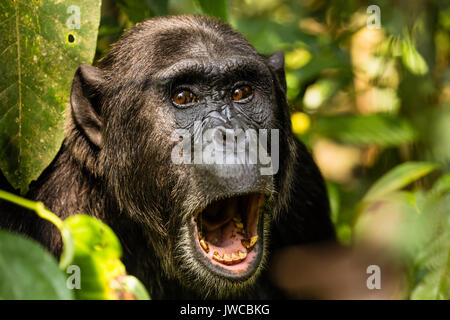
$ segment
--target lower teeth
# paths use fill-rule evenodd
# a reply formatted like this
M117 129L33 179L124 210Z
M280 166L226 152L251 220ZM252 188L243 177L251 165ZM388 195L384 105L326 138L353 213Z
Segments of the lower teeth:
M239 250L230 254L219 254L219 252L215 251L212 256L212 259L222 264L229 265L233 265L241 262L247 257L247 253L251 251L257 242L259 237L256 234L254 237L242 239L241 242L247 252L243 252L244 251ZM232 218L234 224L237 229L237 233L245 237L244 226L240 217L236 216ZM199 241L200 245L205 252L209 253L210 249L208 243L204 239L203 235L199 231ZM214 244L214 238L210 234L208 241ZM199 222L202 224L202 221Z
M246 258L247 254L248 253L243 252L239 249L237 253L232 253L231 256L228 254L220 255L216 250L214 253L212 257L215 261L219 262L226 265L231 265L236 264L241 262Z

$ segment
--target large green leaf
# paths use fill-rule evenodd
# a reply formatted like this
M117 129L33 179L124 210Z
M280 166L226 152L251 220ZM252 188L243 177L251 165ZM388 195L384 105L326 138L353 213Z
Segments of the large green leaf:
M12 299L16 300L35 299L73 299L72 291L67 288L65 275L59 268L55 258L38 244L24 237L0 230L0 299Z
M23 193L27 191L29 183L37 178L45 167L51 162L58 151L64 136L64 111L68 101L72 78L75 70L80 63L91 63L94 58L100 14L101 0L84 1L80 0L2 0L0 5L0 53L2 62L0 68L0 168L13 187L20 189Z
M314 125L313 129L315 133L338 141L344 143L358 145L364 145L373 144L384 147L390 147L413 142L416 137L416 133L408 121L385 114L373 114L371 115L349 115L327 116L320 117Z
M436 164L425 162L408 162L399 165L390 171L375 182L363 198L363 201L371 201L376 200L389 193L400 189L436 169Z

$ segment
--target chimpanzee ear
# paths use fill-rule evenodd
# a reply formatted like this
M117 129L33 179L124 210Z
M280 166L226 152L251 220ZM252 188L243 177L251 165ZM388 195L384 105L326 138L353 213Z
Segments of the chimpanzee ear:
M274 71L277 76L281 86L286 92L286 81L284 67L284 63L285 59L284 57L284 53L280 51L278 51L270 55L267 59L267 63L272 70Z
M80 126L85 134L92 143L98 147L102 147L102 133L103 123L100 112L101 96L101 91L102 85L105 80L103 71L95 67L83 64L81 64L76 71L72 84L70 99L72 115L77 125Z

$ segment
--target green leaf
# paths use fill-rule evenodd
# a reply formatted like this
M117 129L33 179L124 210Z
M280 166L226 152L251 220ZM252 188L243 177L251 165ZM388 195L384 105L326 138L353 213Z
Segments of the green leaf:
M450 247L446 244L446 255L444 258L440 257L440 252L431 257L432 260L436 262L436 266L429 270L420 282L414 289L411 294L411 300L450 300L450 275L448 271L450 267L450 260L445 260L445 258L450 258ZM444 263L438 263L443 260L444 260ZM450 240L448 236L446 241Z
M98 25L99 27L101 0L84 1L80 0L63 1L59 0L40 1L36 0L0 1L0 53L2 61L0 65L0 136L0 168L9 182L23 193L27 191L29 183L37 178L53 159L59 149L64 137L64 111L68 101L71 84L75 70L80 63L91 63L95 53Z
M76 290L76 295L78 299L104 299L113 298L110 288L110 281L116 277L125 274L125 269L119 259L121 255L121 248L118 239L110 228L98 220L90 216L84 215L76 215L68 218L64 221L64 225L70 230L75 244L74 251L74 255L71 264L76 265L80 268L82 276L81 279L81 290Z
M418 179L426 175L437 168L436 164L425 162L407 162L397 166L387 173L374 183L364 197L362 201L374 201L386 195L391 192L398 190L404 187Z
M407 120L397 118L393 116L385 114L374 114L370 115L348 115L326 116L320 117L313 125L312 131L317 134L337 141L342 143L356 145L375 145L383 147L391 147L413 142L417 136L415 131Z
M216 17L220 19L225 22L229 21L228 20L228 4L226 0L195 0L195 2L199 7L204 14Z
M427 63L417 50L408 35L408 37L402 41L402 61L405 67L412 73L418 75L423 75L427 73L429 69Z
M13 299L17 300L34 299L52 299L50 300L62 299L66 300L73 299L72 291L67 288L65 275L59 268L55 258L38 244L24 237L0 230L0 299Z
M449 193L450 191L450 174L445 174L438 179L434 185L432 190L437 193L440 194Z
M340 196L338 187L330 182L327 182L326 185L329 199L330 203L331 214L331 218L334 224L336 225L339 219L340 201Z
M63 221L57 216L44 207L43 203L31 201L4 191L0 190L0 198L35 211L38 215L54 224L61 232L64 245L59 267L64 270L70 265L74 265L80 267L81 279L80 277L81 288L76 290L75 294L77 299L150 299L144 287L137 279L128 278L124 266L120 260L122 251L120 243L113 231L105 224L92 216L84 215L73 215Z
M447 221L447 215L440 215L439 219L432 217L428 217L428 225L437 226L429 236L429 241L419 250L419 254L415 258L416 265L418 269L424 276L415 287L411 294L411 299L428 300L434 299L447 300L450 298L450 227Z
M76 299L149 299L149 296L144 287L137 279L126 275L125 268L120 259L122 253L120 242L112 230L106 225L100 221L90 216L84 215L75 215L64 220L64 227L68 228L71 232L75 246L73 258L71 264L76 265L80 268L82 276L81 279L81 290L76 291Z
M64 222L65 226L70 229L75 242L75 251L90 254L95 254L96 258L106 261L112 259L118 259L121 255L121 247L119 241L112 230L107 225L91 216L78 214L67 218Z

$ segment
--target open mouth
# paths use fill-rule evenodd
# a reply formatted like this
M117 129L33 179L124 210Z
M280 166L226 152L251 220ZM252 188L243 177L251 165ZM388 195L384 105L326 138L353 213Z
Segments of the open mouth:
M200 253L201 260L205 261L208 266L220 273L232 274L238 277L250 274L255 270L261 259L263 237L262 236L261 209L264 205L265 195L257 193L255 194L239 195L215 201L202 210L200 210L193 216L194 235L197 245L195 246Z

